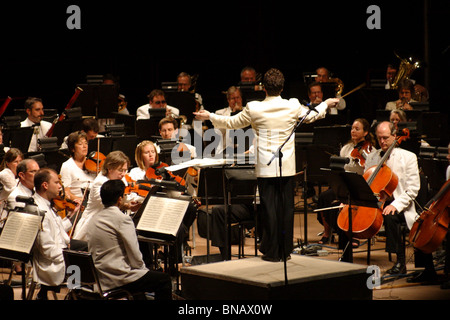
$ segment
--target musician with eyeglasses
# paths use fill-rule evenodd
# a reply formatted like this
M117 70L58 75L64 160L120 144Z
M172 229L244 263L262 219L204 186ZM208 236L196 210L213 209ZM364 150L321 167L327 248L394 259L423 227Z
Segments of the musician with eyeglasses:
M398 84L398 90L399 99L395 101L391 101L387 103L385 109L388 110L393 110L397 109L406 110L414 110L410 103L418 101L413 99L413 95L415 92L414 84L411 80L405 79Z
M91 185L89 196L86 208L83 213L80 219L77 223L74 228L73 238L81 240L88 241L86 232L89 222L93 215L102 210L104 207L101 200L100 191L101 186L107 181L117 179L122 180L126 185L125 175L127 174L130 163L129 158L121 151L113 151L107 155L103 163L100 174L95 179ZM122 210L127 210L129 209L134 212L138 210L140 204L136 202L122 203Z
M150 119L149 109L166 109L166 116L171 116L176 118L179 117L180 111L176 108L172 106L167 105L167 101L166 100L164 91L157 89L151 91L149 95L148 94L149 103L138 108L136 112L136 120Z

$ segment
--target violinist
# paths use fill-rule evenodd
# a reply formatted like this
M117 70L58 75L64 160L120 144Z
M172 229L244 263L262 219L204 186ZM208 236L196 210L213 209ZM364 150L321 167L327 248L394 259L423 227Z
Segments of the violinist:
M23 154L20 150L15 148L11 148L5 155L0 168L0 184L2 188L0 192L0 213L3 208L7 198L11 192L17 184L17 166L24 158Z
M370 124L365 118L359 118L353 121L351 129L351 140L340 149L340 157L346 158L350 158L350 162L344 166L345 171L355 172L361 175L364 173L365 163L362 159L367 158L368 154L375 152L375 140L370 131ZM329 210L319 212L318 217L319 222L323 223L324 229L323 235L319 243L322 244L329 243L331 240L332 230L339 231L336 224L337 214L337 210ZM318 202L318 209L332 207L334 202L337 201L334 191L331 188L320 194ZM354 247L358 246L358 242L355 238L353 242Z
M159 162L158 152L154 143L148 140L144 140L136 146L135 155L135 160L138 166L130 170L129 175L131 179L135 181L146 180L146 174L147 170L155 164Z
M113 151L106 156L100 173L91 184L90 191L86 208L77 224L75 226L73 237L75 239L83 240L87 241L86 234L87 226L92 216L104 208L100 196L100 189L105 181L118 179L124 181L126 184L125 176L128 170L130 162L129 158L121 151ZM130 210L135 211L139 208L139 204L132 201L132 202L123 203L121 209L124 210Z
M154 179L165 180L171 181L175 179L179 181L183 179L168 172L164 169L167 165L167 164L160 162L158 153L155 145L150 141L145 140L138 145L135 151L135 158L137 165L139 166L130 170L129 176L135 181ZM187 238L189 235L189 229L196 219L197 213L197 207L191 202L183 219L181 231L178 235L177 242L180 247L183 242L186 248L187 246ZM177 251L181 253L181 250Z
M385 164L398 176L398 184L393 193L393 197L392 202L386 201L383 210L384 221L386 236L386 251L397 255L397 260L393 267L386 272L389 274L402 274L406 273L406 263L405 248L402 240L401 225L406 222L407 226L410 230L416 218L417 214L415 207L414 200L418 194L420 187L420 179L417 158L415 154L401 148L397 147L391 153ZM377 125L376 134L380 149L368 156L366 163L365 170L370 168L379 164L383 155L395 141L397 132L393 123L385 121Z
M86 159L88 152L88 145L87 134L82 131L77 131L72 133L68 137L67 142L71 157L62 164L60 171L61 178L65 191L66 197L70 200L82 202L85 189L88 188L90 183L94 181L96 175L86 170L85 165Z
M72 225L69 219L63 219L53 211L52 201L59 196L62 187L60 181L58 174L52 169L45 168L38 171L34 178L34 182L36 189L36 193L34 197L35 202L39 209L45 212L45 216L42 222L42 228L38 234L33 251L32 257L33 269L33 280L40 284L41 288L37 297L38 300L47 300L47 291L51 290L59 292L59 286L63 283L65 276L65 265L63 255L63 249L69 247L74 250L87 250L87 244L81 241L71 240L67 233Z

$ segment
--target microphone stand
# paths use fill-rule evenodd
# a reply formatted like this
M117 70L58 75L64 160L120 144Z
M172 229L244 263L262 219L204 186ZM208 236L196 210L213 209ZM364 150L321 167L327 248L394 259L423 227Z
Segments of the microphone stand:
M280 173L279 178L279 191L282 198L281 205L281 218L279 222L280 223L284 221L284 211L285 207L284 200L284 196L282 190L282 160L283 156L282 149L290 139L297 129L301 126L308 116L314 109L309 109L305 115L297 124L287 138L274 154L272 158L267 165L270 166L273 161L277 158L279 159L279 169ZM277 228L282 230L280 231L281 237L280 244L281 250L283 257L284 267L285 285L289 284L288 283L287 272L287 268L285 244L285 231L282 224Z

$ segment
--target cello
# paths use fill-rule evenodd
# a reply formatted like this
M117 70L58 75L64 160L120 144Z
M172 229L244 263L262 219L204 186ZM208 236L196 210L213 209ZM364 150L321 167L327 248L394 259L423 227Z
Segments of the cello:
M447 234L450 220L450 180L448 180L441 188L439 192L428 202L420 216L414 223L410 231L409 237L415 248L427 254L430 254L436 250L443 241Z
M386 200L391 197L398 184L398 177L385 163L395 147L405 140L409 138L409 131L406 127L403 131L403 135L399 135L388 149L378 165L370 168L365 172L363 176L366 181L375 195L381 203L378 208L372 208L360 206L352 206L352 237L359 239L369 239L378 233L382 226L383 220L382 209ZM339 214L337 221L338 227L347 233L349 229L349 206L345 205Z

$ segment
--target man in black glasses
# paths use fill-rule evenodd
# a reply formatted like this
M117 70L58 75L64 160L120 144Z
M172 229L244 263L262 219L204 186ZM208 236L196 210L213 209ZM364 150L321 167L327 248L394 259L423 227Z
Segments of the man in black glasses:
M148 119L150 118L149 109L152 108L166 108L166 116L171 116L177 118L179 115L179 109L168 105L167 104L164 91L158 89L154 89L148 96L149 100L149 104L144 105L138 108L136 114L136 120Z

